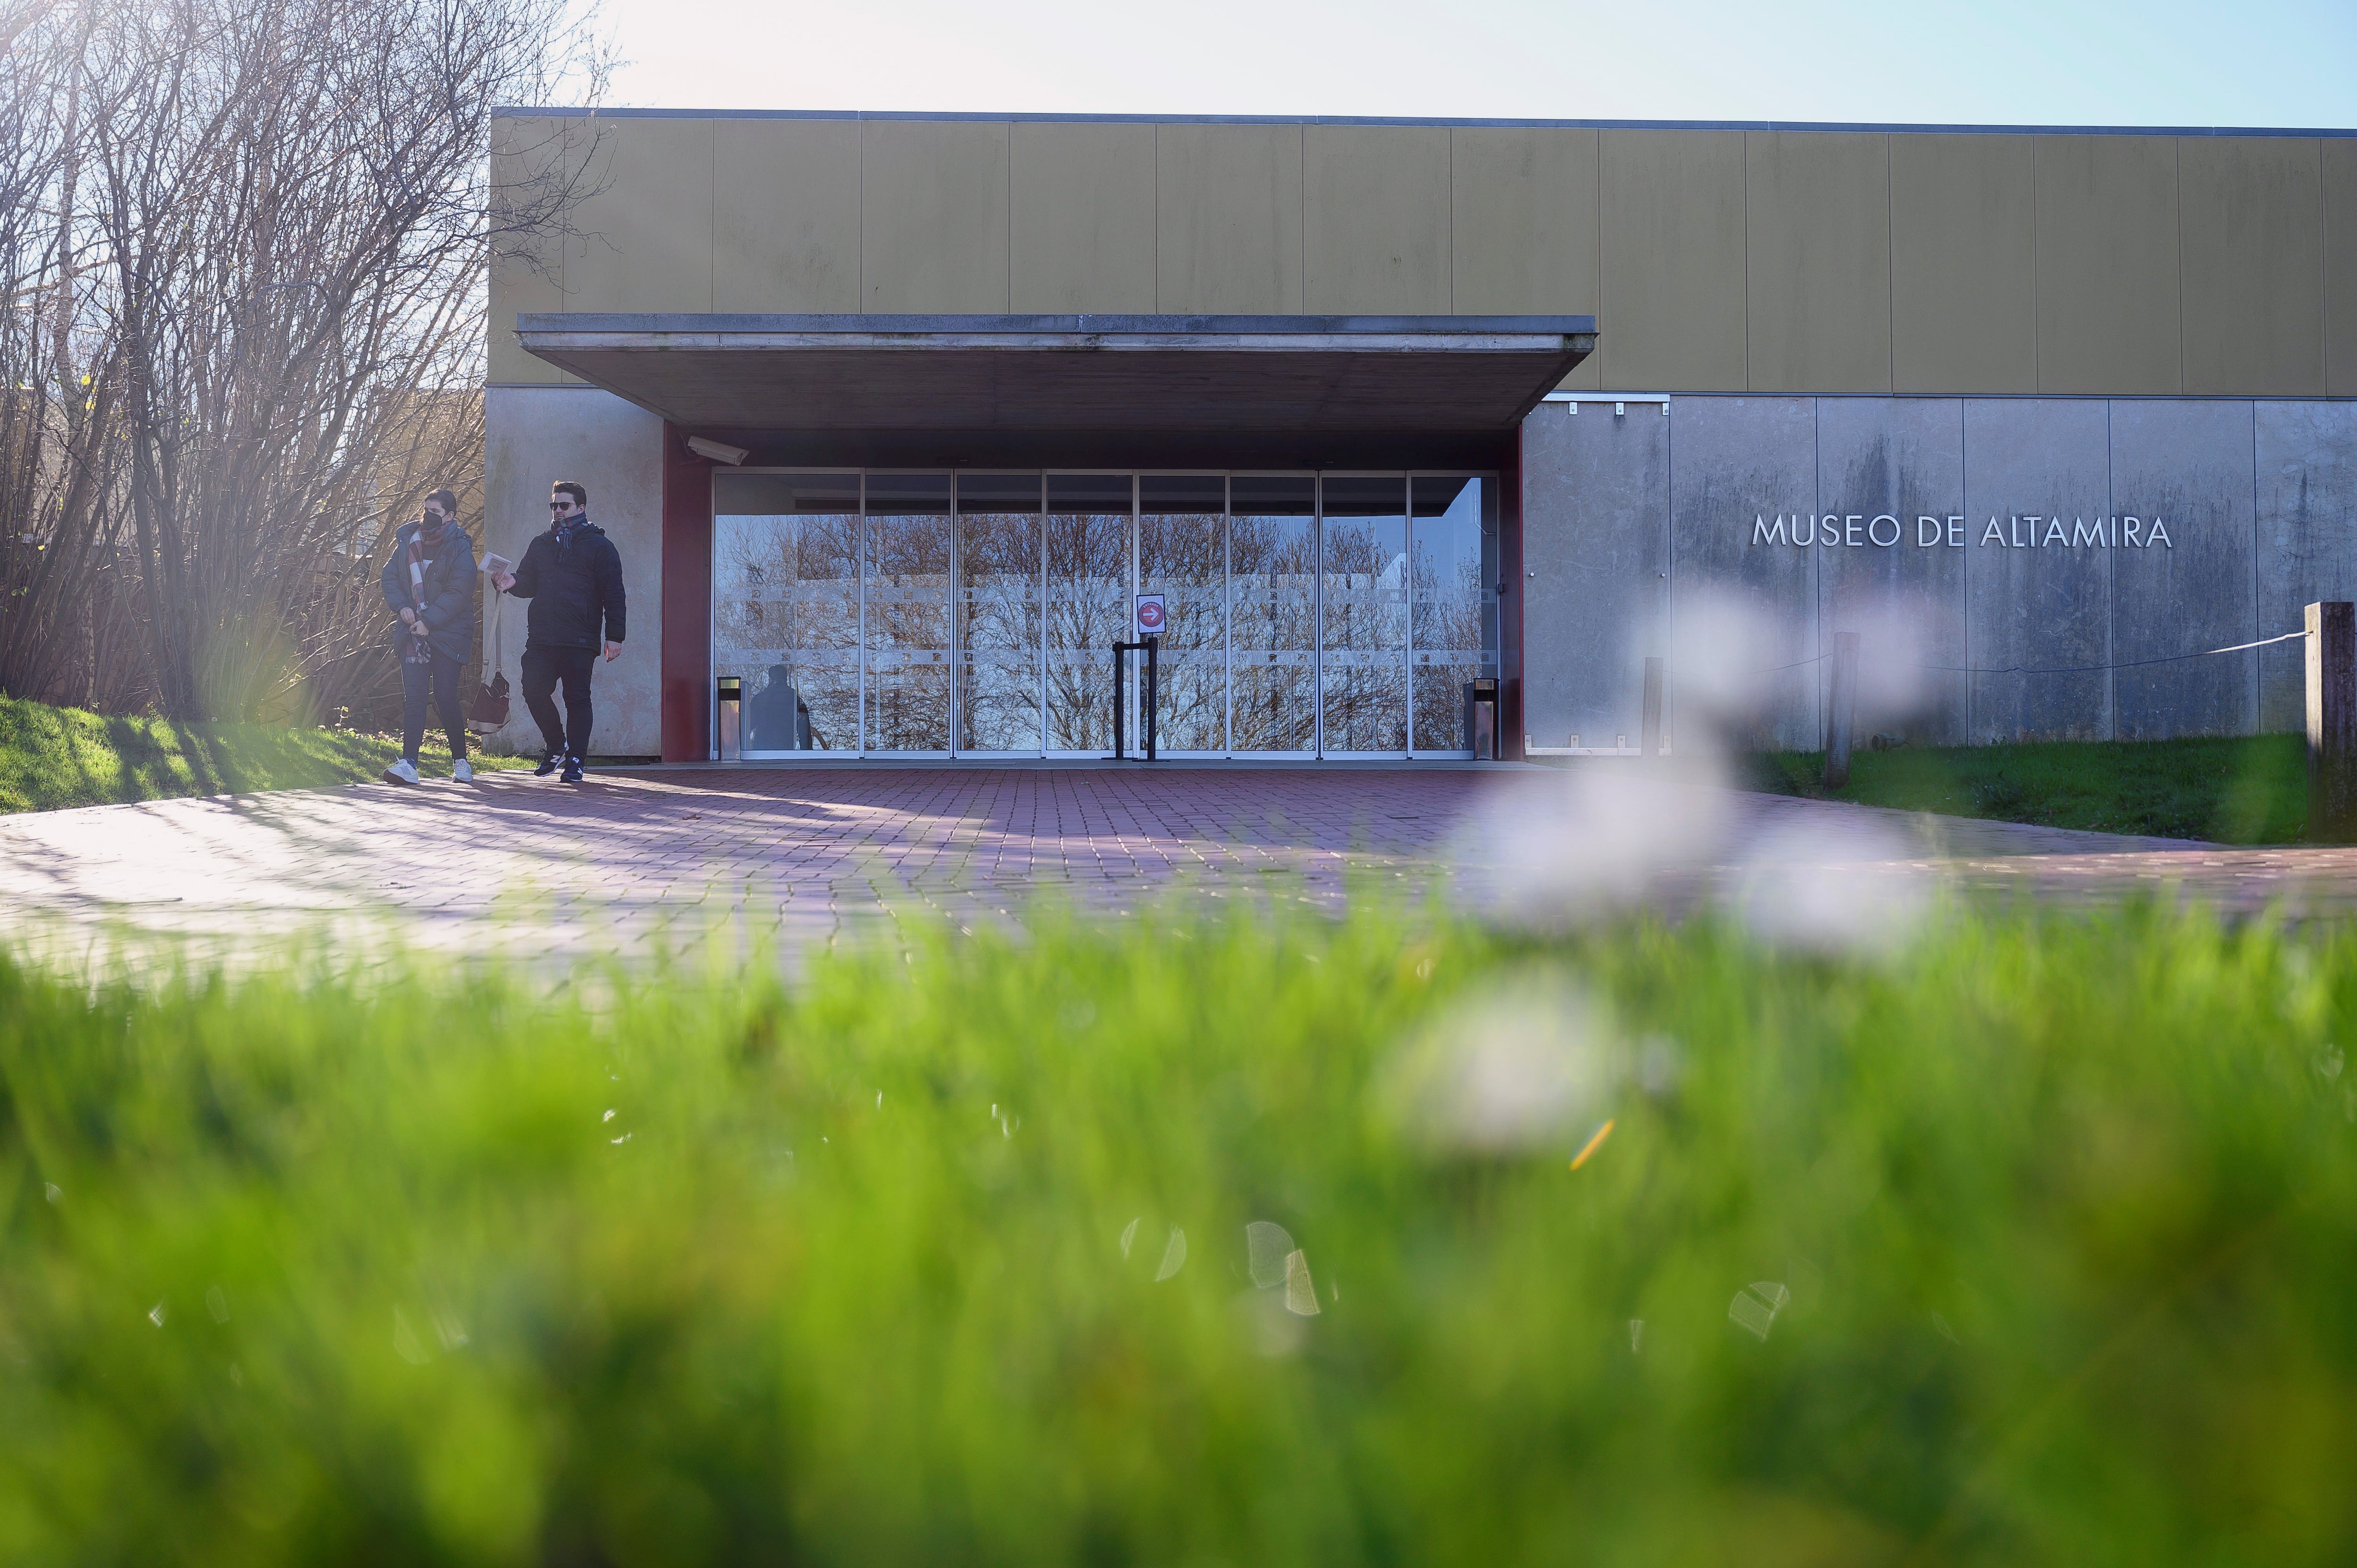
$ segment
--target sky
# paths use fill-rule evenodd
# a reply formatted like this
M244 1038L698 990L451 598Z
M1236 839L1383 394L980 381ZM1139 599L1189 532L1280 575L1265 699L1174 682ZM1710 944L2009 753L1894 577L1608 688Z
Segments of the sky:
M2242 0L2230 4L2088 4L2082 0L1777 0L1773 3L1517 0L1433 5L1423 0L604 0L604 20L625 60L609 102L619 106L750 109L1885 122L1920 124L2357 127L2357 0Z

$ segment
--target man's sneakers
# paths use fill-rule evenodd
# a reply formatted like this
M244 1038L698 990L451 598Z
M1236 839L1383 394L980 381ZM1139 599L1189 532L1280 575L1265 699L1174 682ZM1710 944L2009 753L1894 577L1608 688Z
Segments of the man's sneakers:
M584 779L583 765L580 759L567 756L564 760L560 781L565 783L581 783Z
M419 777L414 761L404 757L397 759L384 768L382 777L387 783L413 786L419 784Z
M535 778L546 778L558 770L567 760L560 751L551 749L535 768L533 773Z
M474 770L469 761L463 757L455 761L451 777L455 782L469 783L474 780Z

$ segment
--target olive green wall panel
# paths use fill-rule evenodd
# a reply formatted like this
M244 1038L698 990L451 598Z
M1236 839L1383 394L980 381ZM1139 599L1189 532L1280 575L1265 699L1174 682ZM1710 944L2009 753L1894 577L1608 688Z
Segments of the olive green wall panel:
M944 313L1005 313L1009 307L1009 131L1006 122L875 121L862 124L862 310L876 312Z
M1451 135L1451 272L1455 314L1595 314L1598 308L1601 266L1597 187L1598 133L1587 129L1463 126ZM1591 355L1562 384L1581 390L1600 387L1600 360Z
M1158 124L1157 133L1157 310L1174 313L1297 313L1303 311L1302 127L1295 124Z
M1440 126L1309 125L1304 131L1304 309L1314 314L1448 314L1450 310L1450 129Z
M715 121L684 119L599 122L589 160L596 193L583 201L570 220L577 234L566 245L564 275L565 309L583 312L706 312L712 308L713 169Z
M1011 309L1017 313L1152 312L1156 307L1155 125L1027 122L1014 124L1011 134Z
M2036 197L2031 137L2015 134L1901 134L1889 138L1891 216L1890 315L1894 391L1900 393L2030 393L2037 390L2034 234Z
M490 278L490 380L528 385L571 381L515 345L511 321L521 311L1596 314L1602 341L1566 386L1641 391L2006 395L2357 396L2357 139L2308 137L1732 131L1479 125L504 116L491 129L495 183L568 135L588 146L594 186L541 271L503 258Z
M1599 367L1604 385L1631 391L1739 391L1747 389L1744 135L1740 132L1609 130L1599 133L1601 266Z
M860 126L849 121L760 120L716 121L713 310L748 313L856 312L860 308Z
M2323 391L2323 229L2319 144L2309 139L2187 137L2179 142L2185 392L2196 394L2318 394Z
M515 319L520 313L560 311L566 308L561 286L563 244L551 242L530 246L530 254L495 255L489 276L487 381L492 384L560 384L572 379L555 367L524 351L514 334ZM496 192L516 190L518 200L525 198L520 188L549 158L562 156L565 122L503 119L493 122L490 134L490 177Z
M2322 144L2325 242L2325 304L2327 391L2331 396L2357 396L2357 140L2331 139Z
M2050 393L2162 394L2181 391L2177 142L2172 137L2087 135L2036 136L2037 220L2037 312L2040 391Z
M1754 392L1889 392L1891 384L1889 136L1880 134L1746 134L1749 383Z

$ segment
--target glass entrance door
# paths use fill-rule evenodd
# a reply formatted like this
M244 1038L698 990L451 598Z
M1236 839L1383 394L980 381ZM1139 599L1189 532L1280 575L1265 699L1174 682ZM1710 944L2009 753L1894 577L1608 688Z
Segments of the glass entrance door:
M1316 756L1317 737L1317 570L1316 481L1309 476L1231 475L1229 535L1232 685L1231 749L1235 755Z
M1173 756L1267 757L1463 756L1466 684L1499 673L1495 481L1479 475L792 472L732 471L714 478L713 672L743 681L743 754L971 757L1104 756L1114 742L1112 645L1130 639L1134 593L1162 594L1167 613L1155 714L1159 751Z
M961 474L957 480L956 603L957 749L962 754L1039 755L1042 747L1042 584L1041 477L1036 474Z
M863 645L866 680L866 750L873 752L946 755L952 747L952 494L950 475L873 473L867 476Z
M716 478L714 617L715 669L742 679L740 746L746 757L785 757L806 751L859 751L859 547L861 475L851 473L796 475L728 474Z
M1408 616L1406 480L1401 477L1329 477L1322 479L1322 535L1320 559L1320 636L1321 752L1326 755L1403 754L1408 747L1407 641Z
M1470 752L1473 739L1464 730L1464 693L1469 682L1497 675L1497 540L1483 478L1465 476L1417 477L1411 480L1413 513L1410 567L1412 659L1413 750L1418 754Z
M1138 529L1139 592L1164 595L1167 629L1157 649L1157 743L1160 754L1221 756L1228 749L1229 693L1226 532L1226 479L1224 476L1140 476Z
M1113 747L1111 645L1126 639L1130 622L1129 588L1134 476L1124 474L1048 475L1046 482L1045 700L1048 751L1053 754L1101 755Z

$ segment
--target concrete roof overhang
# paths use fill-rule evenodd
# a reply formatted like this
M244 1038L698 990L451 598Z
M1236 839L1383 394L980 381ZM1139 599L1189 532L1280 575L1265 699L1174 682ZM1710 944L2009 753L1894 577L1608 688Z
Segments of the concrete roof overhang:
M1596 347L1594 317L642 315L521 314L518 338L532 354L691 430L893 431L1287 431L1329 433L1501 431L1512 427Z

